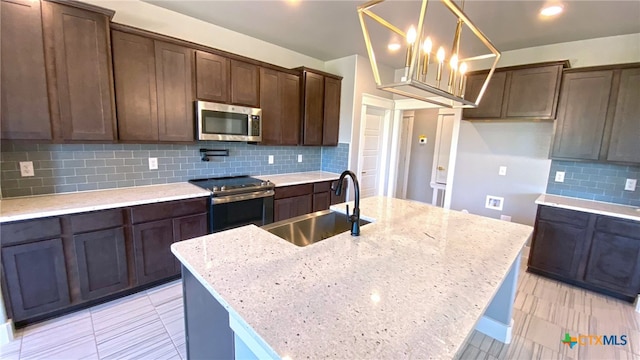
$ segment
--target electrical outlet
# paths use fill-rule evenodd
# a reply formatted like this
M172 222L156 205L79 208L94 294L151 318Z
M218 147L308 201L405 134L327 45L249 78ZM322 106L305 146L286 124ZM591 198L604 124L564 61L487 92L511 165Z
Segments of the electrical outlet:
M157 170L158 168L158 162L157 158L149 158L149 169L152 170Z
M635 191L637 183L637 179L626 179L625 187L624 189L628 191Z
M511 216L505 215L501 215L500 218L501 220L510 222L511 220Z
M505 166L500 166L499 169L499 173L497 173L501 176L506 176L507 171L507 167Z
M555 182L564 182L565 172L561 171L557 171L555 175Z
M298 155L297 159L300 164L302 161L302 154L298 154Z
M268 164L274 164L274 155L269 155L268 158Z
M21 162L19 163L20 167L20 172L22 177L29 177L34 176L34 171L33 162L31 161L24 161L26 162Z

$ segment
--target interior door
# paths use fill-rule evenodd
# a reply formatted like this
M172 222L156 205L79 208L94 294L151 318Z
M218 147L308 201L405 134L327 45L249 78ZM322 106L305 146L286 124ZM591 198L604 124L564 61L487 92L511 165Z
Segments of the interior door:
M435 182L439 184L446 184L447 180L452 138L454 121L451 118L447 119L446 115L439 115L439 121L441 124L439 127L439 131L437 135L438 139L437 153L436 156Z
M382 144L382 131L384 120L384 112L379 110L368 108L363 127L363 136L360 157L360 184L361 190L360 192L361 198L377 195L380 186L379 179Z

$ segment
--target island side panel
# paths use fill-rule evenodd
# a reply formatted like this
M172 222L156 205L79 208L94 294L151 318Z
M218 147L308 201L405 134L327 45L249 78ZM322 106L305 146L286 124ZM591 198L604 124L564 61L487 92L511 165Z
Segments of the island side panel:
M184 303L186 340L187 354L188 359L235 359L234 342L234 334L229 325L229 313L194 276L182 265L182 276Z

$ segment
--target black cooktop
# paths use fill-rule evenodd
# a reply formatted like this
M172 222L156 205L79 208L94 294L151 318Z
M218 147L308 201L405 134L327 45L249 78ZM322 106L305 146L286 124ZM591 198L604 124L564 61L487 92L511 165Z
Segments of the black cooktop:
M193 179L188 182L211 191L215 194L233 190L235 192L244 189L248 192L255 191L265 188L273 188L274 186L271 182L248 176L243 176L222 177L214 178Z

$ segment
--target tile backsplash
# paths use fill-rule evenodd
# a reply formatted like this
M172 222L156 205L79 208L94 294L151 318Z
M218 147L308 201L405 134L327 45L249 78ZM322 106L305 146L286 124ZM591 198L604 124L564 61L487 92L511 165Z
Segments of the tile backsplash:
M3 197L11 197L80 191L179 182L201 177L241 175L263 175L322 170L339 172L345 169L349 144L341 144L337 147L275 146L258 146L245 143L225 142L203 142L186 145L162 144L11 144L4 141L0 155L0 185ZM220 149L229 149L229 157L212 157L208 163L201 160L199 148ZM20 177L19 161L33 161L35 177ZM158 158L158 170L149 170L148 157ZM268 164L268 155L274 155L274 164ZM298 154L302 155L303 162L298 162Z
M635 191L624 190L626 179L640 179L640 166L632 166L597 163L565 161L559 161L553 160L551 167L547 188L547 193L551 194L567 196L634 206L640 206L640 188L636 187ZM565 177L564 182L555 182L555 175L557 171L565 171Z

